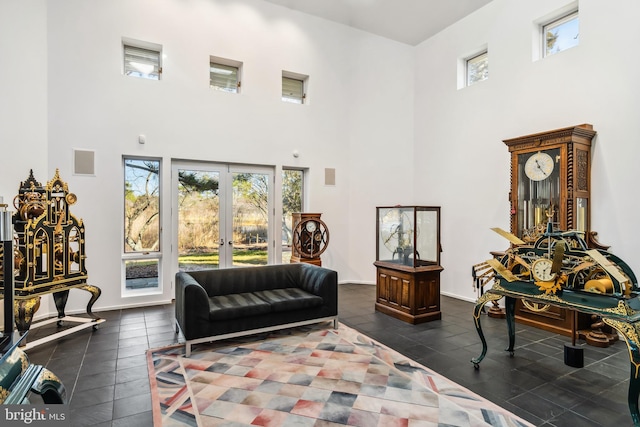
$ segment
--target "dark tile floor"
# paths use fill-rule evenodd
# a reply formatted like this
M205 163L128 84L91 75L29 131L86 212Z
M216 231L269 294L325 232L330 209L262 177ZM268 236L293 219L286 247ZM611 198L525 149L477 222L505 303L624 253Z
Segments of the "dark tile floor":
M410 325L374 311L375 287L368 285L340 285L340 321L389 346L522 417L537 426L632 426L627 404L629 361L625 343L619 342L606 349L584 346L585 366L581 370L564 365L563 344L570 342L567 338L517 324L515 357L511 358L505 350L507 342L506 321L482 316L482 324L490 349L477 371L469 361L480 353L481 345L472 321L472 303L442 296L442 320L418 325ZM72 426L152 426L152 418L145 349L175 343L172 305L99 312L106 321L96 331L86 330L27 351L31 362L46 366L60 377L66 386ZM32 340L48 331L35 329L29 333Z

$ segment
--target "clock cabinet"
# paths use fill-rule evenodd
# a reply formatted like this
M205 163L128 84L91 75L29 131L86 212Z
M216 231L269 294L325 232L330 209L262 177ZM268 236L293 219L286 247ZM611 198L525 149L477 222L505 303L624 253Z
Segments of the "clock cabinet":
M511 232L526 242L534 242L546 229L550 221L554 230L575 230L585 233L585 239L588 243L593 235L590 231L590 174L591 144L596 133L590 123L559 129L504 140L511 156L510 222ZM519 300L516 309L516 321L565 335L571 335L572 331L582 326L574 324L576 320L571 311L559 308L551 308L546 311L537 311L535 306L528 307Z
M440 303L440 273L443 269L440 263L440 207L414 206L395 206L391 207L377 207L376 212L377 219L376 260L376 295L375 310L409 323L416 324L441 318Z
M290 261L291 263L302 262L322 266L321 255L327 248L329 241L329 231L326 225L321 219L321 213L292 213L292 220L293 231L292 240L292 255Z

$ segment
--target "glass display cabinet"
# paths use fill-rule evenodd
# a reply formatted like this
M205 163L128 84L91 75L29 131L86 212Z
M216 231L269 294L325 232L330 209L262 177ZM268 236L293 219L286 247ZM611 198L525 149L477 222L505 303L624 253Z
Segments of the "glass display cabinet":
M413 324L440 319L440 289L439 276L443 269L440 265L440 207L416 206L376 207L377 216L376 265L376 310Z

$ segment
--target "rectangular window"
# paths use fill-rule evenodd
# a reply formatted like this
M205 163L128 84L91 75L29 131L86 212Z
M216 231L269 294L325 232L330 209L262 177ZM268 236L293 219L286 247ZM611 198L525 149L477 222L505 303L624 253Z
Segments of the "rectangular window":
M161 258L160 245L161 232L160 223L160 209L161 203L160 182L161 162L155 159L124 158L124 250L123 261L125 285L126 290L155 289L159 288L159 270Z
M292 225L292 214L296 212L303 212L303 199L304 177L304 171L293 169L283 169L282 174L282 204L283 208L282 215L282 263L289 263L291 256L291 247L293 234Z
M128 41L123 41L124 63L124 75L139 77L155 80L159 80L162 72L161 61L161 46L144 43L146 46L135 45Z
M242 63L240 62L212 56L210 58L210 87L216 90L233 93L238 93L241 85L241 79L240 81Z
M579 18L577 10L550 22L542 26L543 52L545 57L566 50L579 44Z
M480 81L488 79L489 73L489 66L488 51L484 51L484 52L469 58L466 61L466 85L469 86Z
M282 101L299 104L305 103L306 95L305 91L308 77L300 74L282 71Z

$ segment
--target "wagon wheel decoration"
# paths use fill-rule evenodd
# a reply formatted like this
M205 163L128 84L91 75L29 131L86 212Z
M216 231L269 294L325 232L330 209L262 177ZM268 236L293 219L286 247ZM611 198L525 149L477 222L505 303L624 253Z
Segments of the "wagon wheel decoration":
M540 312L544 312L550 309L552 305L548 304L546 304L525 300L527 299L522 299L522 304L528 309L533 312L540 313Z
M329 240L329 231L325 223L319 219L306 219L298 223L293 231L293 235L292 244L296 252L303 258L317 258L325 251L328 246Z

